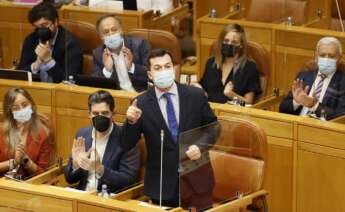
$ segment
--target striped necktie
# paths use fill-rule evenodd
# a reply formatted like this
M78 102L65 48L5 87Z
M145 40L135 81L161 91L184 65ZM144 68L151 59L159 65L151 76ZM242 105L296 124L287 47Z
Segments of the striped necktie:
M319 75L321 78L316 87L314 91L314 97L318 100L319 100L323 86L324 80L327 76L325 74L321 74Z

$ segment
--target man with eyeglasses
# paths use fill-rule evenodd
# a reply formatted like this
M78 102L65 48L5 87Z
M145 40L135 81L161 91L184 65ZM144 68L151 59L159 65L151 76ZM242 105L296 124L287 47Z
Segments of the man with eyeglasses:
M40 3L31 9L28 15L28 19L34 28L35 30L27 36L23 44L20 62L16 69L30 71L35 74L38 73L41 81L58 83L67 79L70 75L75 76L82 71L83 60L81 44L77 38L65 29L59 25L58 13L52 4L46 3Z
M123 33L121 22L119 18L111 14L107 14L99 18L96 24L96 29L100 37L104 43L96 48L93 52L93 76L102 77L113 79L116 81L116 88L120 90L133 91L141 92L147 89L147 71L148 67L147 60L150 50L148 42L141 38L125 35Z
M124 188L134 183L137 179L140 162L139 148L135 146L127 152L119 145L122 138L122 128L112 121L115 105L113 98L109 92L101 90L89 95L88 102L89 116L93 125L79 130L73 143L72 152L71 157L65 170L65 177L67 182L72 184L80 182L76 189L89 191L96 190L101 190L103 184L107 185L108 192L115 192Z

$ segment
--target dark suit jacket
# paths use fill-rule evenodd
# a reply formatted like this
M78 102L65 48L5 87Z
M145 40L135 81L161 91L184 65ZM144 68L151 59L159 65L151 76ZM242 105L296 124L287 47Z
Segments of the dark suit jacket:
M114 192L124 188L132 184L137 180L139 167L140 163L140 154L138 146L135 146L127 152L122 148L120 144L121 136L121 128L115 124L109 138L105 151L102 162L104 166L104 172L103 176L99 179L98 186L98 190L100 190L102 184L106 184L108 189L112 192ZM67 182L71 184L79 182L78 189L85 190L87 182L88 176L88 171L84 170L80 168L73 172L72 163L72 159L71 157L65 170L65 178ZM91 148L92 144L92 127L91 126L84 128L80 129L75 137L79 137L81 136L85 138L86 151Z
M340 71L336 71L332 78L324 96L322 102L318 107L315 113L319 116L322 109L324 109L326 113L327 119L331 119L335 117L345 113L345 74ZM291 90L286 98L281 102L279 110L280 112L298 115L302 111L303 106L298 107L296 111L293 108L293 96ZM314 71L306 71L299 73L296 78L304 80L305 85L307 85L311 88L316 78L318 71L316 70Z
M141 117L135 125L125 123L125 138L121 144L126 148L132 148L139 140L141 133L144 133L147 152L147 157L145 177L144 182L146 195L154 199L159 199L160 165L160 149L161 145L160 132L163 128L165 134L164 138L163 175L163 191L162 200L168 200L177 199L177 193L175 188L178 188L179 178L178 168L179 166L179 145L172 140L171 134L164 120L156 97L154 88L152 87L146 92L137 97L137 102L138 106L143 112ZM202 89L179 84L177 85L179 96L180 113L179 128L179 133L202 126L217 120L208 103L207 98ZM212 191L214 184L213 173L211 167L201 175L200 175L191 182L194 190L199 193L204 193L208 191Z
M81 45L78 39L73 36L70 32L66 31L63 27L59 26L58 34L55 43L53 47L52 58L54 58L56 62L56 65L47 71L49 76L53 78L53 83L58 83L66 79L66 76L73 75L75 79L75 77L82 72L83 60L82 50ZM39 42L38 38L34 32L27 36L24 42L22 49L21 58L17 69L22 70L26 70L31 71L31 64L35 61L37 57L35 53L35 50Z
M133 62L135 66L134 74L129 73L130 79L135 90L139 92L147 89L147 84L148 78L147 76L148 64L147 60L150 52L150 47L147 41L141 38L134 37L128 36L124 36L124 46L130 49L133 55ZM102 45L93 50L93 76L105 77L102 71L104 67L102 58L105 45ZM117 89L121 89L119 84L117 75L115 70L110 77L117 81Z

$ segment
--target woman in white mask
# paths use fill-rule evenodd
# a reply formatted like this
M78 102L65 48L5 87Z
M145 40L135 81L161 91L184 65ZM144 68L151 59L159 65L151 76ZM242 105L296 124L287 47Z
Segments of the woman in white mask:
M6 94L3 103L4 114L3 115L4 120L1 128L0 129L0 173L3 174L10 170L17 169L17 174L27 177L41 172L48 167L52 150L51 137L47 119L37 114L36 106L31 96L26 90L19 88L11 88Z

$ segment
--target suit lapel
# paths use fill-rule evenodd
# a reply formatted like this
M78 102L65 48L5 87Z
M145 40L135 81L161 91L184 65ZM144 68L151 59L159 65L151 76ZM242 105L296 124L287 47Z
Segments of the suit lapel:
M92 140L93 142L92 137L92 131L93 127L90 127L88 130L88 132L85 138L85 150L88 151L92 146Z
M179 105L180 109L179 120L179 133L183 132L185 130L186 120L188 116L187 111L188 94L186 91L185 87L184 87L177 83L178 92L179 96Z
M310 92L312 87L317 75L317 71L313 71L309 73L309 75L304 78L303 79L305 85L309 86L309 88L308 95L309 93Z
M324 97L322 102L325 104L326 103L331 99L335 99L339 98L339 84L341 76L339 71L337 71L333 76L329 84Z

